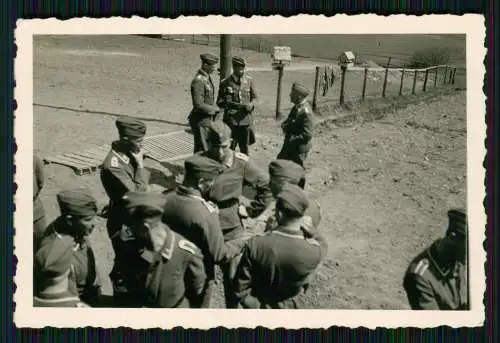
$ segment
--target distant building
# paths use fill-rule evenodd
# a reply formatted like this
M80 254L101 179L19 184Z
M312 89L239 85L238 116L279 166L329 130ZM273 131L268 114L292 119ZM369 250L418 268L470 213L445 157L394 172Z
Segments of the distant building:
M342 65L346 65L348 68L354 66L355 58L356 60L354 53L350 51L345 51L347 52L343 52L339 57L339 64Z

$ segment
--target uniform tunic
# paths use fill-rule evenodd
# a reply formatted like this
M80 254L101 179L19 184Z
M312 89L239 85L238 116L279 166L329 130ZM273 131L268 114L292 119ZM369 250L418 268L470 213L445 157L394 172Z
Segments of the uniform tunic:
M269 176L258 168L258 166L249 159L248 156L238 152L229 152L232 154L224 164L224 171L215 179L215 183L210 193L210 199L218 206L219 210L220 225L226 241L239 238L243 232L243 226L238 212L239 204L239 199L243 192L243 187L245 184L253 187L256 191L256 195L251 205L251 212L259 213L263 211L267 205L272 199L272 194L269 188Z
M254 237L248 241L244 249L242 258L237 270L235 280L235 292L241 305L245 308L299 308L303 306L298 299L305 292L315 271L327 252L327 244L321 235L316 234L313 239L305 239L301 232L294 234L290 234L279 231L274 231L263 236Z
M34 156L33 161L33 166L34 170L33 177L33 217L34 229L35 245L40 244L39 239L43 236L43 232L46 228L45 213L42 202L39 196L44 184L44 175L43 164L41 160L36 156Z
M148 191L149 173L145 168L138 168L134 160L130 157L118 151L117 148L118 142L113 142L112 147L105 159L103 163L100 176L104 188L107 194L110 199L107 224L108 232L111 237L121 229L123 225L124 212L120 203L122 197L129 191Z
M75 240L75 246L71 266L71 270L69 288L69 292L75 296L79 297L83 301L93 305L98 302L101 289L101 282L98 276L96 267L95 256L92 248L86 239L82 239L78 244ZM45 244L49 244L59 236L66 235L71 236L69 233L71 229L67 227L63 217L59 217L47 227L44 238L41 243L40 247Z
M68 291L62 293L54 294L50 294L40 293L36 296L34 296L33 306L36 307L80 307L84 308L90 306L83 302L76 296Z
M215 87L212 77L203 70L199 69L196 74L191 83L191 93L193 108L188 117L189 123L193 132L194 138L194 153L203 150L207 150L206 133L208 127L213 119L214 113L218 108L215 104Z
M467 310L468 306L466 270L466 266L462 263L458 262L451 266L444 266L440 260L437 251L438 240L433 245L417 256L411 263L405 275L403 285L407 295L410 305L413 310Z
M196 308L202 306L203 294L206 284L206 275L203 263L203 256L200 249L194 244L173 231L169 230L164 245L159 252L154 254L149 270L146 282L145 293L145 306L149 307L172 308Z
M313 116L313 112L310 104L306 99L300 103L294 106L286 120L282 123L282 127L285 134L284 142L281 150L277 157L279 159L284 159L293 161L303 166L308 153L312 147L312 140L314 127Z

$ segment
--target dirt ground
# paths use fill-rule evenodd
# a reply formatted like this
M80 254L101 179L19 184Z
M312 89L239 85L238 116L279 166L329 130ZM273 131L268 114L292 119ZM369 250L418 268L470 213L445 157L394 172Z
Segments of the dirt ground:
M407 309L408 305L401 285L404 272L410 259L443 233L447 224L446 210L452 206L466 206L466 99L464 91L448 91L426 96L425 101L409 101L403 106L393 106L402 100L386 100L387 107L373 111L375 104L356 105L348 110L336 110L338 115L353 114L349 120L325 121L317 126L313 150L307 163L309 196L320 201L323 217L321 229L329 243L329 251L309 291L308 302L311 307L333 309ZM90 38L84 36L77 39L69 37L49 37L34 39L34 151L42 156L81 150L100 144L108 143L116 137L114 121L119 113L144 118L150 135L183 129L190 109L189 83L198 65L198 54L206 51L217 52L214 48L134 36ZM255 72L254 77L262 95L257 118L258 142L252 147L251 156L264 168L276 156L282 141L278 123L274 119L275 83L276 75L272 72ZM55 199L56 193L67 187L88 186L102 207L108 202L98 175L76 176L72 170L64 166L50 165L46 167L46 185L41 194L49 220L60 214ZM92 237L101 274L106 275L111 268L112 252L102 219ZM298 71L288 73L284 82L286 91L294 79L310 80L311 73ZM252 52L245 52L252 66L267 65L269 56ZM214 305L223 307L222 288L220 283ZM285 91L282 103L285 110L289 103ZM109 280L105 279L105 291L110 292ZM330 114L323 112L320 121Z

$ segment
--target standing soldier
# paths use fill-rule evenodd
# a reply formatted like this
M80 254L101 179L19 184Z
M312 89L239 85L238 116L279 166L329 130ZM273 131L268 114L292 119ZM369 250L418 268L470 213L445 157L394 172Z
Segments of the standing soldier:
M290 184L299 186L303 189L305 174L304 168L292 161L278 159L269 163L269 170L270 180L269 187L275 200L285 185ZM262 226L267 231L275 229L277 223L275 209L275 201L272 201L267 207L255 220L257 227L257 232L259 233L263 231ZM303 217L303 226L312 225L313 229L318 229L321 219L321 209L319 204L316 200L312 201L309 198L309 205Z
M225 109L223 120L232 130L232 141L231 149L235 150L239 145L239 151L244 154L249 155L248 146L255 143L255 134L253 128L253 122L252 113L254 110L254 103L257 99L257 95L255 85L252 79L245 71L246 61L241 57L233 57L232 61L233 73L227 78L222 81L220 85L217 102L218 106Z
M144 137L146 133L146 127L144 123L138 120L130 118L121 118L116 121L116 125L119 135L119 140L112 143L111 148L103 163L100 176L104 188L107 194L110 199L107 216L107 225L108 233L112 243L115 254L115 263L111 276L116 293L121 292L118 286L120 283L120 267L122 263L126 263L119 254L119 244L123 241L128 239L126 233L121 232L123 227L124 213L121 201L122 197L129 191L148 191L149 173L145 168L143 161L143 154L141 150Z
M231 138L231 129L221 121L212 123L208 133L209 150L202 154L217 162L224 171L215 179L215 183L210 193L210 199L218 206L220 222L225 241L240 244L245 238L245 234L242 219L249 216L254 217L261 213L272 200L272 195L269 188L269 176L259 168L247 155L230 149ZM234 308L237 304L231 286L239 259L235 258L230 263L222 265L226 302L227 308ZM240 204L240 198L243 194L244 185L251 186L256 192L255 198L247 208Z
M210 301L215 279L215 264L227 263L240 253L241 247L225 243L219 220L219 210L214 204L206 200L214 183L215 178L221 173L223 169L221 164L209 158L196 154L185 161L185 174L183 184L178 186L176 192L170 193L167 198L162 221L169 226L171 230L175 231L200 248L203 257L207 278L200 307L210 307Z
M88 190L82 189L72 189L63 191L57 194L57 200L60 208L61 214L57 219L48 226L45 232L45 236L40 245L39 250L48 244L56 244L55 241L64 238L71 238L74 243L74 249L71 260L71 270L69 290L75 295L79 296L81 300L93 306L97 305L100 299L101 291L100 279L97 272L95 256L89 240L89 235L93 232L96 222L98 212L96 202Z
M34 170L33 177L33 214L34 236L34 250L40 244L40 240L43 236L46 227L45 212L41 200L39 196L44 184L44 175L43 164L41 160L38 156L34 155L33 160L33 166Z
M412 310L469 310L467 275L467 221L466 212L461 209L453 209L448 212L449 226L445 237L437 240L428 248L417 256L410 264L406 272L403 283Z
M194 138L194 153L207 150L206 135L206 129L215 118L220 111L219 107L215 105L215 88L213 80L211 76L215 70L215 66L218 62L217 56L208 53L200 55L202 64L191 83L191 93L193 108L190 113L188 119Z
M290 160L297 163L303 167L309 151L312 147L312 141L314 125L313 120L313 112L309 101L306 99L310 92L306 87L298 83L294 83L291 88L290 99L294 105L288 117L281 125L283 131L285 135L284 143L280 152L276 158Z
M135 277L138 281L137 285L139 291L135 294L136 299L141 301L141 306L157 308L187 308L200 306L206 281L206 276L203 264L203 257L199 248L194 244L173 231L160 220L166 203L163 195L145 192L129 192L124 197L125 207L131 230L136 239L138 249L135 255L138 259L134 264L134 255L130 255L130 275Z
M74 251L74 240L68 236L57 236L54 240L48 241L39 249L35 256L34 267L34 272L36 276L35 282L38 286L34 296L34 307L90 307L81 301L78 296L70 292L70 278L72 266L72 258Z
M327 243L318 231L304 228L301 220L308 206L308 199L304 192L299 186L287 184L277 197L276 206L276 213L278 224L276 229L263 236L257 236L250 239L244 249L242 258L236 273L234 287L240 306L244 308L259 309L293 309L305 307L300 299L306 291L317 268L327 252Z

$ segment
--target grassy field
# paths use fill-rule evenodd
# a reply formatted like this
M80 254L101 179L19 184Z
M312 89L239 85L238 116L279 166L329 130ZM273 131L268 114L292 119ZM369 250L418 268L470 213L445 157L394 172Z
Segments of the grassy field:
M329 251L310 290L308 303L317 308L382 309L408 309L401 285L404 269L411 258L434 239L444 232L446 210L451 206L464 206L466 185L466 93L447 88L413 96L370 101L364 104L354 104L351 110L337 108L321 115L352 113L355 119L348 122L327 121L317 126L311 154L307 166L309 195L320 202L323 212L322 230L329 243ZM42 156L85 149L100 144L108 143L117 136L114 121L119 114L141 117L148 126L148 135L184 129L190 108L189 84L199 63L198 55L203 52L218 52L215 47L134 36L89 36L36 37L34 44L34 151ZM252 73L262 97L255 117L259 139L252 148L251 158L264 168L278 153L283 138L274 117L276 73L263 71ZM53 219L59 214L54 195L65 187L88 186L102 207L108 200L97 175L76 176L68 167L50 165L46 167L47 182L42 194L48 218ZM93 237L100 272L105 276L111 267L112 253L105 229L105 222L101 220ZM312 71L285 72L283 108L290 106L287 98L288 88L293 80L312 83L314 75ZM244 51L251 67L268 66L270 56L253 51ZM223 307L220 283L214 305ZM354 40L352 46L361 46L372 43ZM105 291L110 292L109 280L105 280ZM300 63L317 63L302 58Z

